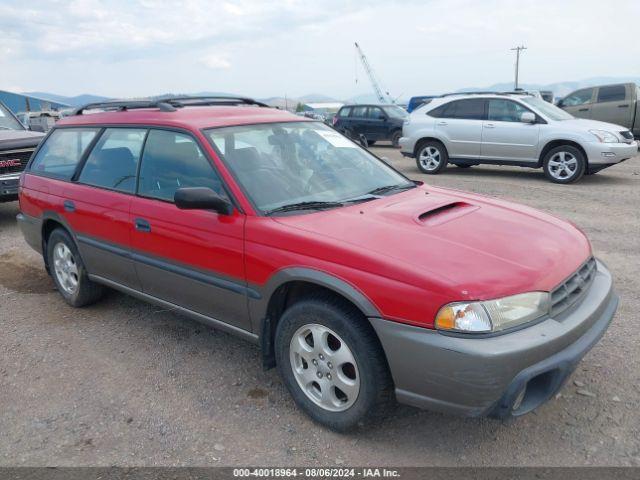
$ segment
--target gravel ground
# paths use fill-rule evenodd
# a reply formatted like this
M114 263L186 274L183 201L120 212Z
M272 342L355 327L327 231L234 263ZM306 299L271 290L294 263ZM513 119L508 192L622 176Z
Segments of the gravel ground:
M382 147L373 149L411 177L435 184L513 200L568 218L582 227L591 238L596 254L608 264L614 275L622 302L609 332L585 358L560 395L531 414L506 424L491 419L465 419L401 407L378 427L347 435L335 434L314 424L296 409L275 372L261 369L258 349L251 344L115 292L96 305L76 310L63 303L43 269L41 259L25 245L16 224L17 203L0 204L0 465L359 465L417 466L422 465L640 465L640 415L639 308L640 277L636 271L640 263L640 161L639 157L568 186L549 184L540 171L505 167L448 168L444 173L427 178L419 173L412 159L402 159L397 150Z

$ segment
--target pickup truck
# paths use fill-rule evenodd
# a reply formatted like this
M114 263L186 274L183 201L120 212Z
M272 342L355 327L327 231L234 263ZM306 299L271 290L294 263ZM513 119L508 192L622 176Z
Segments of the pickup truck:
M27 130L10 110L0 102L0 202L15 201L18 197L18 190L19 178L33 152L45 134Z
M640 104L638 100L640 96L640 87L634 83L625 83L623 84L614 84L591 87L574 91L559 101L557 106L565 110L576 117L602 121L619 125L631 130L636 138L640 138Z

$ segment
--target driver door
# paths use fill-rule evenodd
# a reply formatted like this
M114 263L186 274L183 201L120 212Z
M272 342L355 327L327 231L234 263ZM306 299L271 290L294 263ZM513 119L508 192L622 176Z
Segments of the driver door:
M538 143L540 124L522 123L521 114L531 111L519 103L506 99L488 99L487 120L483 121L481 152L482 159L530 162L537 162Z

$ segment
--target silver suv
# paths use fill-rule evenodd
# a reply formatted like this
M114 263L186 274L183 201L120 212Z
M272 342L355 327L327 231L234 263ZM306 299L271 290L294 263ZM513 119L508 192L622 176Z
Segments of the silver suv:
M462 168L482 164L511 165L543 169L548 179L557 183L572 183L586 174L591 174L636 155L639 148L631 132L626 128L613 124L576 118L546 101L529 94L515 94L485 93L481 94L451 94L436 98L411 113L403 125L403 135L399 142L403 155L415 158L419 169L425 174L437 174L450 162Z

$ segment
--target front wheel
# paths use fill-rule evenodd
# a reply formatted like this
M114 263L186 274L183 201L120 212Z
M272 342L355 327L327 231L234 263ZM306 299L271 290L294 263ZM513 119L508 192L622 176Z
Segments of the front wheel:
M448 160L448 155L446 149L441 143L434 141L427 141L421 143L416 150L416 162L419 169L426 174L436 174L446 167Z
M569 145L562 145L552 149L545 155L543 162L543 169L546 176L549 180L555 183L567 184L579 180L584 174L586 170L586 161L585 157L581 151L574 147Z
M400 146L399 142L402 135L403 134L399 131L395 131L391 137L391 142L393 147L397 148Z
M334 430L343 431L379 418L393 403L393 385L383 351L377 338L363 316L351 306L329 295L317 295L299 302L287 309L277 326L275 344L277 365L284 382L297 405L314 420Z

